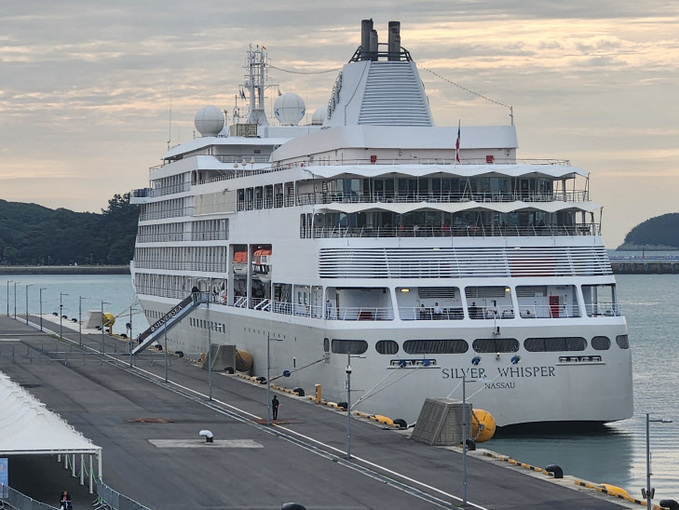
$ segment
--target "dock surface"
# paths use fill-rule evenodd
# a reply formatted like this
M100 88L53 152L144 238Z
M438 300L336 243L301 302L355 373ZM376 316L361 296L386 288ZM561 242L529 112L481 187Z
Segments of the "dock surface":
M93 350L101 346L101 335L83 334L84 351L78 348L77 330L63 333L74 342L65 342L14 319L0 316L0 369L103 449L103 481L112 488L153 509L280 509L285 502L299 502L309 510L459 508L463 491L462 451L458 448L437 448L412 441L406 433L355 418L351 425L351 461L345 458L347 444L346 413L311 403L308 399L277 392L281 404L278 422L266 427L265 387L225 373L212 373L212 400L208 400L208 372L183 359L169 356L150 351L137 356L135 369L128 368L127 343L112 337L105 337L105 357ZM552 481L545 475L497 461L483 460L479 451L468 453L467 482L469 509L579 509L608 510L630 508L630 504L565 481ZM74 508L88 508L94 497L52 456L24 456L10 459L10 485L36 499L56 505L55 499L64 487L74 493ZM198 433L206 428L214 434L214 443L208 445Z

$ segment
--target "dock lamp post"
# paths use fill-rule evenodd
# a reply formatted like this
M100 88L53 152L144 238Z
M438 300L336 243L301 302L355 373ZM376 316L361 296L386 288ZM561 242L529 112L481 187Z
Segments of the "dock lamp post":
M466 378L466 374L463 370L462 385L462 436L463 434L462 442L463 464L463 501L462 506L466 507L468 502L467 499L467 483L468 479L467 474L467 447L468 421L469 417L467 411L466 402L466 384L469 382L486 382L484 377L468 380ZM511 364L517 364L521 357L516 356L511 359Z
M60 292L59 317L59 337L63 339L63 296L68 296L68 294Z
M82 346L82 303L83 299L88 299L87 297L79 296L79 315L78 319L79 323L79 346Z
M9 296L9 290L10 284L14 281L9 279L6 283L6 314L8 318L10 315Z
M650 414L646 413L646 484L646 488L641 491L643 496L647 502L647 510L653 510L652 500L654 495L655 489L651 488L651 463L650 440L650 423L672 423L672 420L665 418L660 418L654 419L650 418Z
M105 324L104 311L104 306L105 304L109 304L111 303L103 300L101 302L101 353L103 356L105 349L105 342L104 338L105 328L104 322ZM167 378L166 381L167 383Z
M39 291L39 306L40 326L40 331L43 331L43 323L42 302L42 291L47 289L45 288L40 288Z
M282 338L272 337L269 334L267 337L267 375L266 379L267 385L266 397L267 403L267 420L266 422L267 426L271 426L271 413L270 384L270 347L271 341L280 342L284 340Z
M26 325L30 324L29 323L29 319L28 300L28 288L32 286L32 284L26 284L25 287L25 297L26 311L26 315L25 320L26 318Z
M353 370L350 363L352 357L357 358L365 358L365 356L363 355L347 353L347 364L345 371L347 378L346 382L347 390L347 423L346 427L347 431L347 438L346 459L351 460L351 374Z
M347 378L347 449L346 456L347 460L351 460L351 378L352 368L350 364L350 359L351 355L348 353L347 365L345 370Z
M17 317L17 284L22 282L16 282L15 280L14 285L14 318L16 321Z

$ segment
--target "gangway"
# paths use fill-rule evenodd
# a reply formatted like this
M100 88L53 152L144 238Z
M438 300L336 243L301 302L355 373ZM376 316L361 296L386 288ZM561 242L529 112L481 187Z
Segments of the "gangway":
M166 331L172 328L201 304L208 302L208 293L194 292L184 299L170 310L162 317L137 337L138 344L132 351L132 355L136 355L144 350Z

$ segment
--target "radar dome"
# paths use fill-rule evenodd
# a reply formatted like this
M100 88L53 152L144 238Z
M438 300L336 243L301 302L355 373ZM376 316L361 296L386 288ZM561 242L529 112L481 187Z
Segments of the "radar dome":
M328 106L327 105L317 108L314 112L312 118L312 125L322 125L327 117L328 110Z
M199 110L196 114L194 123L197 130L203 137L213 137L218 135L224 126L224 116L221 110L214 106L205 106Z
M304 116L306 112L305 104L301 97L293 93L286 93L277 98L274 104L274 113L276 117L282 125L297 125Z

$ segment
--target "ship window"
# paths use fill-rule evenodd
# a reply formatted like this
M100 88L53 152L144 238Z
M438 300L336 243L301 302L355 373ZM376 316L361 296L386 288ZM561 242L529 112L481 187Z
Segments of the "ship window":
M554 337L550 338L527 338L524 343L525 349L530 352L550 352L573 351L583 351L586 347L586 342L584 338L580 337Z
M442 299L446 298L455 299L459 292L456 287L418 287L418 296L423 299Z
M452 340L408 340L404 342L403 347L404 351L409 354L454 354L467 352L469 347L465 340L450 339Z
M610 339L605 336L595 336L591 341L591 346L596 350L608 350L611 345Z
M330 352L330 342L328 338L324 338L323 341L323 349L326 353Z
M480 353L498 353L517 352L519 349L519 344L518 340L510 338L497 339L493 338L494 339L478 339L474 340L472 346L475 352Z
M376 351L380 354L388 354L392 355L398 353L399 349L398 343L392 340L381 340L376 343L375 347Z
M616 342L621 349L629 349L629 344L628 335L619 335L617 336L616 337Z
M350 340L332 339L332 352L338 354L362 354L366 352L368 348L368 343L363 340Z

